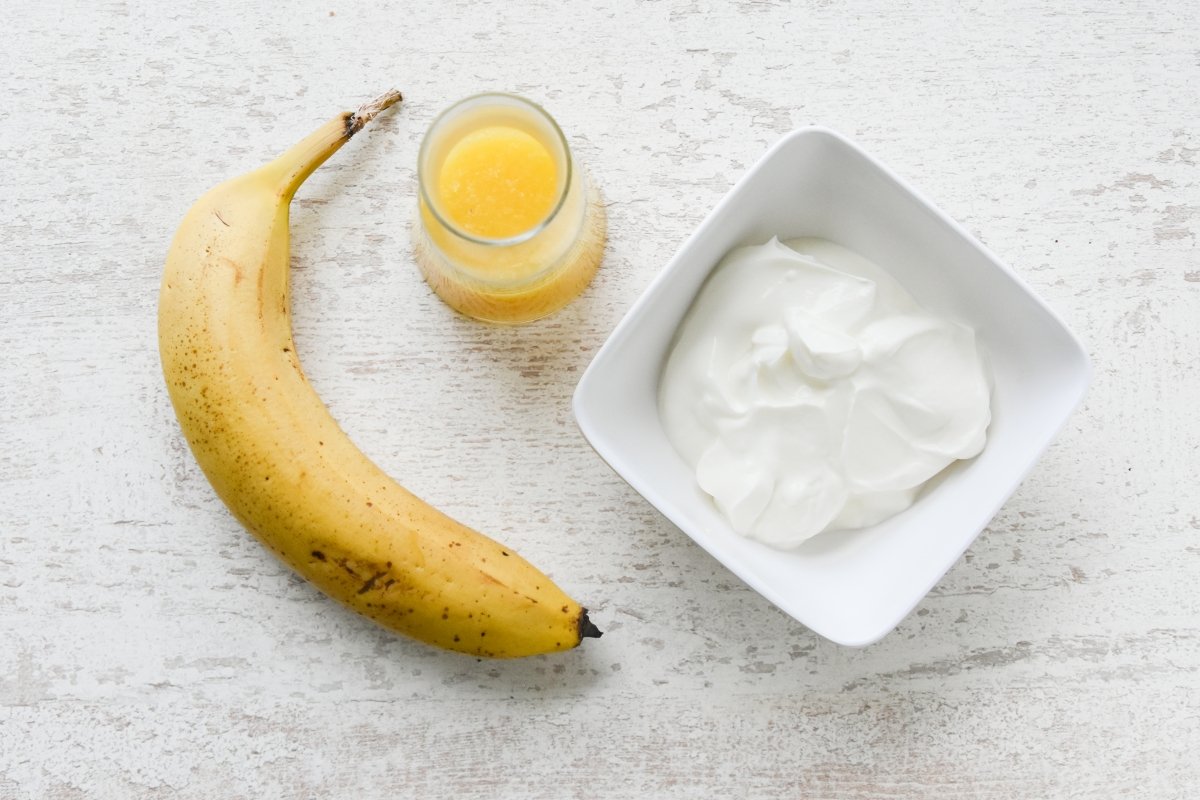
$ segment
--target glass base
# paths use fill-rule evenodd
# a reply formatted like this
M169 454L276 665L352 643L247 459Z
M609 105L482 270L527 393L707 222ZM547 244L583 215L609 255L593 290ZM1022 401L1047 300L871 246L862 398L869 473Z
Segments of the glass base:
M511 288L495 288L475 280L448 260L429 238L418 213L413 232L415 259L428 284L447 305L466 316L489 322L515 324L530 322L555 313L580 295L593 278L602 260L607 236L606 212L594 184L589 179L584 217L578 237L556 266L530 283Z

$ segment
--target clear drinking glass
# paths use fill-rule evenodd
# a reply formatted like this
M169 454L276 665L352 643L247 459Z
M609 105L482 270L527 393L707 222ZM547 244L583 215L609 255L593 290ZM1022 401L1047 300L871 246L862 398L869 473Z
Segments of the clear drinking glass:
M416 260L430 286L450 307L477 319L507 323L525 323L556 312L577 297L592 279L602 259L607 225L599 195L573 157L563 133L552 117L543 108L519 96L491 92L462 99L438 116L424 136L418 159L419 213L414 237ZM489 238L466 231L461 221L453 219L439 193L441 172L448 156L465 137L496 125L514 129L534 138L553 157L555 168L554 199L545 215L527 228L503 238Z

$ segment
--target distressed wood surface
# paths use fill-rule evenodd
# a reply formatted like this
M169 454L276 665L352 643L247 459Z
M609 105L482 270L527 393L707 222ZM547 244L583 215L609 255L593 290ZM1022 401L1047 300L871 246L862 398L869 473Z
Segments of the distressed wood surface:
M1191 2L582 2L294 3L283 13L245 3L12 2L0 5L0 443L0 798L427 797L481 798L770 797L842 798L1195 797L1200 793L1200 254L1200 6ZM855 652L819 639L742 585L612 474L575 430L568 399L582 370L630 304L732 183L782 132L812 122L837 127L906 176L1016 268L1085 341L1096 368L1092 393L1024 486L920 607L880 644ZM443 653L394 637L328 602L266 555L217 502L182 441L159 374L155 340L156 285L167 244L185 209L212 183L257 165L325 119L395 84L409 99L341 152L302 189L293 212L296 339L311 379L349 433L391 474L450 513L523 551L590 607L607 636L565 655L498 664ZM610 245L602 272L584 298L550 321L512 330L456 318L418 279L408 237L419 136L437 111L462 95L495 88L541 100L558 119L609 199Z

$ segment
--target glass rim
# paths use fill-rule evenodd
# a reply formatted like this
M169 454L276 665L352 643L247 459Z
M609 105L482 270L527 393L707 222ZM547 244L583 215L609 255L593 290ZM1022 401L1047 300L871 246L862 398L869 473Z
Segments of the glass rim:
M456 236L476 244L497 247L517 245L531 240L548 227L561 211L570 192L573 175L573 159L566 137L555 119L540 105L522 96L503 92L482 92L465 97L455 102L438 114L427 128L419 149L417 171L419 195L422 201L439 224ZM446 219L432 199L425 178L425 163L433 132L450 114L466 104L488 98L496 98L511 101L528 109L548 122L565 155L566 165L565 179L556 202L549 212L536 224L524 231L511 237L495 238L478 236L470 233Z

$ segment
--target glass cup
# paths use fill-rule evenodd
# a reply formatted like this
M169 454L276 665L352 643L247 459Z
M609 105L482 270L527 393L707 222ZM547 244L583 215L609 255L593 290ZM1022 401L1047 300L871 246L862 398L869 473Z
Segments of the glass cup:
M606 219L599 195L573 157L561 129L545 110L524 98L508 94L490 93L471 96L453 105L436 118L423 138L418 158L419 212L414 234L415 258L428 284L451 307L468 316L492 322L523 323L555 313L578 296L590 282L602 259L606 235ZM529 227L501 238L490 238L467 231L461 220L454 220L439 192L443 167L455 147L469 135L493 127L514 129L535 139L554 161L554 196L547 213Z

